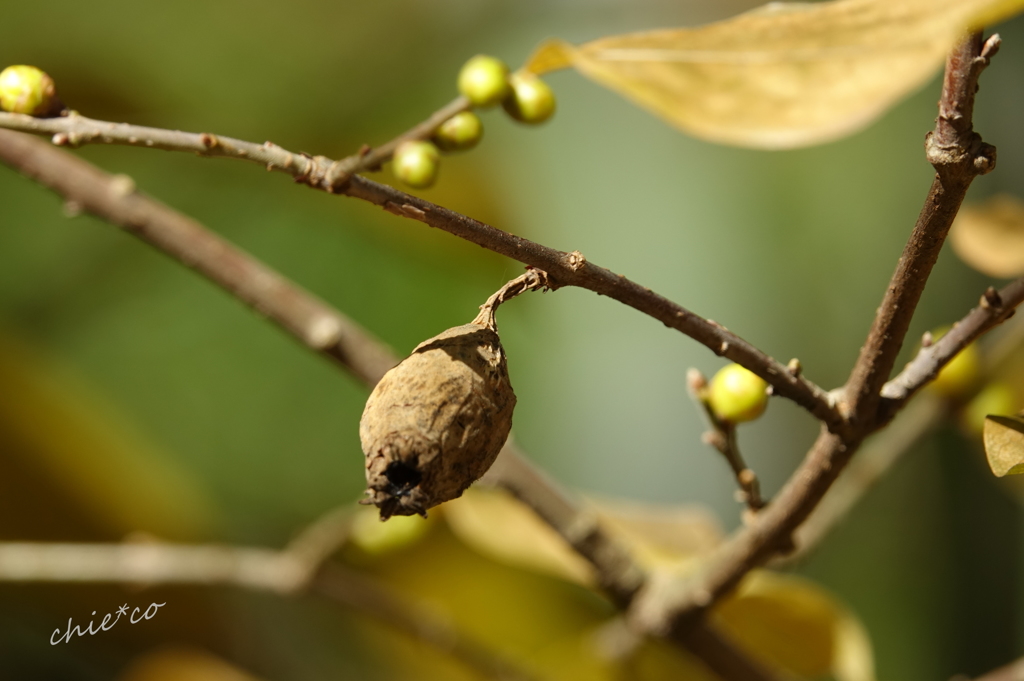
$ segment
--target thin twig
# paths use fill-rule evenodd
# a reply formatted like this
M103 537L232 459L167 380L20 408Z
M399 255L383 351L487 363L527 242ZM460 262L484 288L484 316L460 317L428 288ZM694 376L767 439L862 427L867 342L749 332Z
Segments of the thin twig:
M947 60L943 87L935 129L927 137L925 154L937 173L913 231L907 243L845 389L845 407L852 418L863 423L874 423L883 384L888 380L930 273L964 197L974 178L991 171L995 165L995 148L984 143L973 130L972 114L979 76L1001 44L997 34L983 43L981 32L971 35L952 50Z
M308 347L340 361L362 380L376 382L396 361L382 343L322 301L298 287L267 266L205 228L197 222L134 190L134 184L125 176L113 176L74 156L20 134L0 130L0 159L56 192L85 211L101 217L121 227L209 279L277 324Z
M347 537L347 522L338 522L351 516L350 509L329 513L311 526L285 550L219 545L192 546L155 542L112 544L94 543L88 544L0 543L0 582L118 583L151 587L170 584L228 585L289 595L307 592L323 596L434 647L492 678L525 680L533 677L455 629L450 623L418 605L399 596L379 582L324 561Z
M793 542L796 550L792 553L776 557L771 563L771 567L782 567L802 560L815 550L834 528L844 520L853 508L888 472L897 461L928 433L945 421L949 411L948 402L937 395L920 395L883 431L879 433L860 450L847 467L843 474L829 490L812 514L794 533Z
M598 583L621 610L628 611L634 599L648 579L624 546L603 528L595 514L582 508L541 471L531 465L508 444L484 481L503 487L532 510L595 568ZM686 637L673 640L677 645L691 652L722 678L732 681L769 681L774 675L736 647L726 635L708 622L702 622L695 625ZM639 628L643 634L658 633Z
M492 295L488 299L480 308L480 312L472 323L486 326L492 330L497 332L496 313L497 309L501 304L518 296L527 291L540 289L545 290L552 290L556 287L551 283L546 273L540 270L531 269L527 272L508 282Z
M940 370L962 350L987 331L1007 319L1024 300L1024 278L1020 278L998 291L991 287L982 295L980 303L936 342L920 350L917 355L900 374L883 386L879 418L880 423L886 423L904 403L938 374Z
M777 361L718 324L700 316L630 280L587 261L580 252L565 253L500 230L412 195L350 173L336 162L325 157L291 153L269 142L262 145L207 133L190 133L99 121L75 115L60 118L40 119L18 114L0 113L0 128L53 136L54 144L74 146L90 143L121 144L248 160L288 174L311 187L366 200L394 214L419 221L548 273L559 286L570 285L588 289L622 302L697 340L716 353L749 369L772 385L776 394L792 399L834 430L842 431L846 425L827 392L802 376L793 376ZM452 111L463 105L458 99L450 105Z
M209 232L200 224L133 190L125 191L124 177L113 176L68 153L19 134L0 130L0 159L93 214L125 228L140 239L190 267L271 320L310 349L341 364L370 388L399 360L388 349L358 325L251 256ZM625 548L602 528L595 517L580 510L568 497L527 461L512 443L505 446L493 469L500 482L541 517L594 566L600 584L620 607L626 609L646 578ZM679 642L729 681L771 681L772 675L748 659L708 625L701 624L695 638ZM333 332L329 335L316 332L329 323Z
M352 512L351 507L343 506L326 513L304 529L282 550L221 545L184 545L155 541L143 541L108 544L62 544L0 542L0 581L121 582L155 585L171 583L230 584L285 593L303 590L328 557L344 545L348 539Z
M110 544L60 544L10 542L0 543L0 580L20 582L79 582L130 583L146 585L175 584L228 584L283 593L291 593L300 588L302 575L306 573L306 566L298 565L293 557L283 552L268 549L219 545L188 546L146 541L134 543Z
M335 162L330 166L323 181L332 193L338 193L353 175L368 170L379 170L380 166L391 159L397 147L406 141L424 140L432 136L442 124L457 114L472 109L472 104L466 97L460 96L433 114L426 120L390 141L373 149L364 148L361 152Z
M652 584L635 598L632 615L641 627L682 641L716 601L735 588L750 570L763 564L792 543L793 532L808 518L873 427L882 385L889 375L931 267L971 179L991 169L995 153L972 132L970 117L979 74L999 44L996 35L983 44L977 33L956 47L947 61L939 119L927 145L928 156L938 173L884 300L849 381L841 405L853 418L851 431L839 434L823 430L799 467L768 506L713 554L702 571L686 583Z
M892 467L899 459L927 434L947 420L954 403L937 395L924 393L916 396L906 409L897 414L894 421L870 440L850 463L845 472L830 489L820 504L794 534L795 553L773 559L771 567L780 567L799 561L814 551L825 537L844 520L852 509ZM988 382L1002 375L1005 367L1024 345L1024 315L1003 327L1005 332L994 338L982 352L983 366L981 380L956 402L961 405L974 397Z
M692 368L687 373L687 383L691 397L700 409L708 426L708 430L702 435L702 441L721 453L729 465L736 479L740 496L751 512L756 513L767 504L761 496L759 482L755 472L746 465L738 446L735 424L721 422L714 413L704 393L707 385L707 380L698 369Z

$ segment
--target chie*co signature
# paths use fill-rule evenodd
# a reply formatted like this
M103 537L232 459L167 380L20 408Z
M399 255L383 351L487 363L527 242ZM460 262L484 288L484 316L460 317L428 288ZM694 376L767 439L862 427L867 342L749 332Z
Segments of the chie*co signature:
M151 619L156 615L160 607L167 603L152 603L140 614L141 609L137 607L133 608L130 615L128 604L124 604L116 610L116 616L112 613L106 614L94 630L94 623L91 619L84 631L79 624L72 627L72 618L68 619L68 628L66 632L55 639L62 632L59 628L54 631L50 639L51 645L56 645L62 641L67 642L74 636L94 635L100 631L109 631L117 623L121 616L125 615L132 624ZM96 611L92 611L91 615L96 616Z

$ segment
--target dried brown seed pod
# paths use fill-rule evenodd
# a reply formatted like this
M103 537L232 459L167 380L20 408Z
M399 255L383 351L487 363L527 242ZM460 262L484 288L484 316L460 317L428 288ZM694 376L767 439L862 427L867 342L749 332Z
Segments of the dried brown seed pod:
M370 395L360 422L360 437L366 460L368 502L379 507L382 520L394 515L426 514L427 509L459 496L491 466L509 435L516 398L509 380L506 360L493 316L498 304L524 291L549 286L546 274L535 269L507 284L488 300L472 323L452 328L418 345L409 357L385 374Z
M381 378L368 400L360 424L360 437L366 458L368 491L372 502L380 508L382 520L393 515L424 514L428 508L457 497L488 470L507 438L516 399L508 377L505 355L497 333L483 325L473 323L449 329L419 345L411 355Z

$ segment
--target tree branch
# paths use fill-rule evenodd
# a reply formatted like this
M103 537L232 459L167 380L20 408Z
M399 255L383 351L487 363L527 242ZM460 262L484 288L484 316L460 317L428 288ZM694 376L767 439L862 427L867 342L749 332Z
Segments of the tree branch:
M365 171L379 170L381 165L391 159L397 147L406 141L417 140L424 140L432 136L442 124L457 114L472 109L472 104L466 97L460 96L433 114L425 121L390 141L374 149L365 148L360 153L332 163L325 175L325 186L330 187L329 191L336 193L357 173Z
M926 280L970 181L993 168L995 151L973 133L970 118L979 75L999 46L998 35L982 44L980 33L972 35L954 49L947 61L939 118L926 146L928 157L937 170L936 178L884 298L871 331L845 389L841 407L852 419L851 429L839 434L823 430L799 467L769 505L713 555L704 568L687 583L651 584L636 597L631 615L645 629L660 632L676 640L684 640L712 604L736 587L748 572L792 545L792 535L814 510L869 432L878 427L876 416L882 384L888 378Z
M922 210L897 266L845 390L844 406L849 416L859 423L874 424L882 386L890 376L921 295L954 218L971 183L977 176L991 171L995 164L995 148L984 143L973 130L972 115L979 77L1000 45L999 35L993 35L983 43L980 31L971 35L953 49L947 60L943 87L935 129L926 137L926 156L937 172Z
M267 169L285 172L311 187L366 200L398 216L414 219L541 270L548 272L557 286L569 285L585 288L624 303L699 341L712 351L751 370L772 385L776 393L795 401L837 432L846 426L827 392L804 377L791 375L780 363L720 325L702 317L628 279L587 261L579 252L565 253L508 233L393 188L350 173L382 163L400 140L435 127L466 105L459 98L423 124L376 151L339 161L289 152L269 142L261 145L206 133L190 133L99 121L75 114L60 118L40 119L18 114L0 113L0 128L53 136L53 144L75 146L90 143L119 144L191 152L199 155L242 159L265 165Z
M735 477L739 488L738 494L751 512L755 513L765 506L766 502L761 496L759 483L756 473L746 465L738 446L735 424L721 422L714 413L704 394L708 382L698 369L692 368L687 373L687 383L691 397L700 409L709 428L702 436L702 441L717 450L727 461Z
M399 596L379 582L324 561L347 540L350 509L345 508L327 514L305 530L284 551L260 548L219 545L192 546L152 542L101 544L0 543L0 581L82 583L117 583L150 586L171 584L228 585L289 595L307 592L324 597L449 654L491 678L527 680L532 677L462 633L426 609Z
M951 400L925 393L917 396L904 410L897 413L887 428L869 441L853 460L806 522L801 525L794 534L795 553L773 560L772 567L781 567L798 561L814 551L831 530L843 521L852 509L908 450L929 432L943 423L950 417ZM983 378L972 391L960 398L961 404L974 397L988 381L998 378L1006 365L1024 345L1024 318L1019 318L1006 326L1002 334L984 349L982 354L984 362Z
M879 424L887 423L907 401L938 374L940 370L962 350L990 329L1006 320L1024 300L1024 278L1020 278L997 291L990 286L982 296L979 305L973 309L936 342L920 350L915 358L893 379L883 386L878 420Z
M123 228L202 275L271 320L310 349L337 361L370 388L399 359L358 325L240 249L209 232L203 226L160 203L134 191L123 176L113 176L64 151L16 133L0 130L0 159L88 211ZM493 467L498 481L532 509L595 567L599 582L617 605L626 609L646 577L627 552L592 516L581 511L509 442ZM729 681L772 681L772 675L747 658L709 626L701 624L693 637L678 642ZM223 554L201 554L225 571L236 569L221 563ZM296 539L297 548L316 542ZM261 579L279 579L271 568L272 576Z

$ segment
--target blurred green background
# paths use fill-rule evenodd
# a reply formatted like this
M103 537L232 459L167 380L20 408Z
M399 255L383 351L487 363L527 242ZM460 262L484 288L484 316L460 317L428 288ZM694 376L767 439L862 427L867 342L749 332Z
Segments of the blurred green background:
M139 242L92 217L67 218L57 197L0 167L0 353L7 357L0 367L0 540L116 540L139 528L170 538L281 546L303 523L361 495L364 469L356 430L366 391L223 293ZM478 150L444 159L440 184L422 195L499 227L607 266L726 326L783 361L799 356L809 378L829 388L843 383L931 180L921 141L934 120L937 79L866 131L843 141L807 150L767 153L720 147L689 138L570 71L549 77L560 101L555 119L533 130L495 112L484 114L485 138ZM581 41L611 33L710 22L756 5L745 1L594 0L323 2L54 2L4 4L0 64L32 63L52 74L67 105L95 118L227 135L333 157L391 138L451 99L460 63L481 51L518 65L545 36ZM912 681L980 673L1023 653L1020 508L986 471L979 447L950 426L912 452L801 570L833 590L862 617L873 638L880 678ZM526 296L502 308L500 324L517 396L515 436L534 460L564 484L608 496L706 505L731 529L740 518L728 469L699 439L702 425L683 380L690 365L710 375L723 363L705 348L631 309L579 289ZM470 319L489 294L522 271L521 265L353 200L313 192L251 165L155 151L94 146L76 152L219 232L347 313L404 355L421 340ZM148 630L82 639L54 649L46 641L54 627L115 608L127 592L116 587L0 585L0 679L111 679L139 652L165 642L192 640L270 679L393 678L376 650L360 644L359 624L322 606L224 590L163 589L170 604ZM983 79L975 126L999 151L999 168L971 189L975 199L1000 191L1024 194L1024 20L1000 26L1005 47ZM817 433L813 419L787 401L774 400L765 418L741 431L746 456L768 494L777 491ZM989 282L946 252L926 294L910 337L963 316ZM34 441L32 433L63 431L71 441L101 442L68 460L67 448Z

